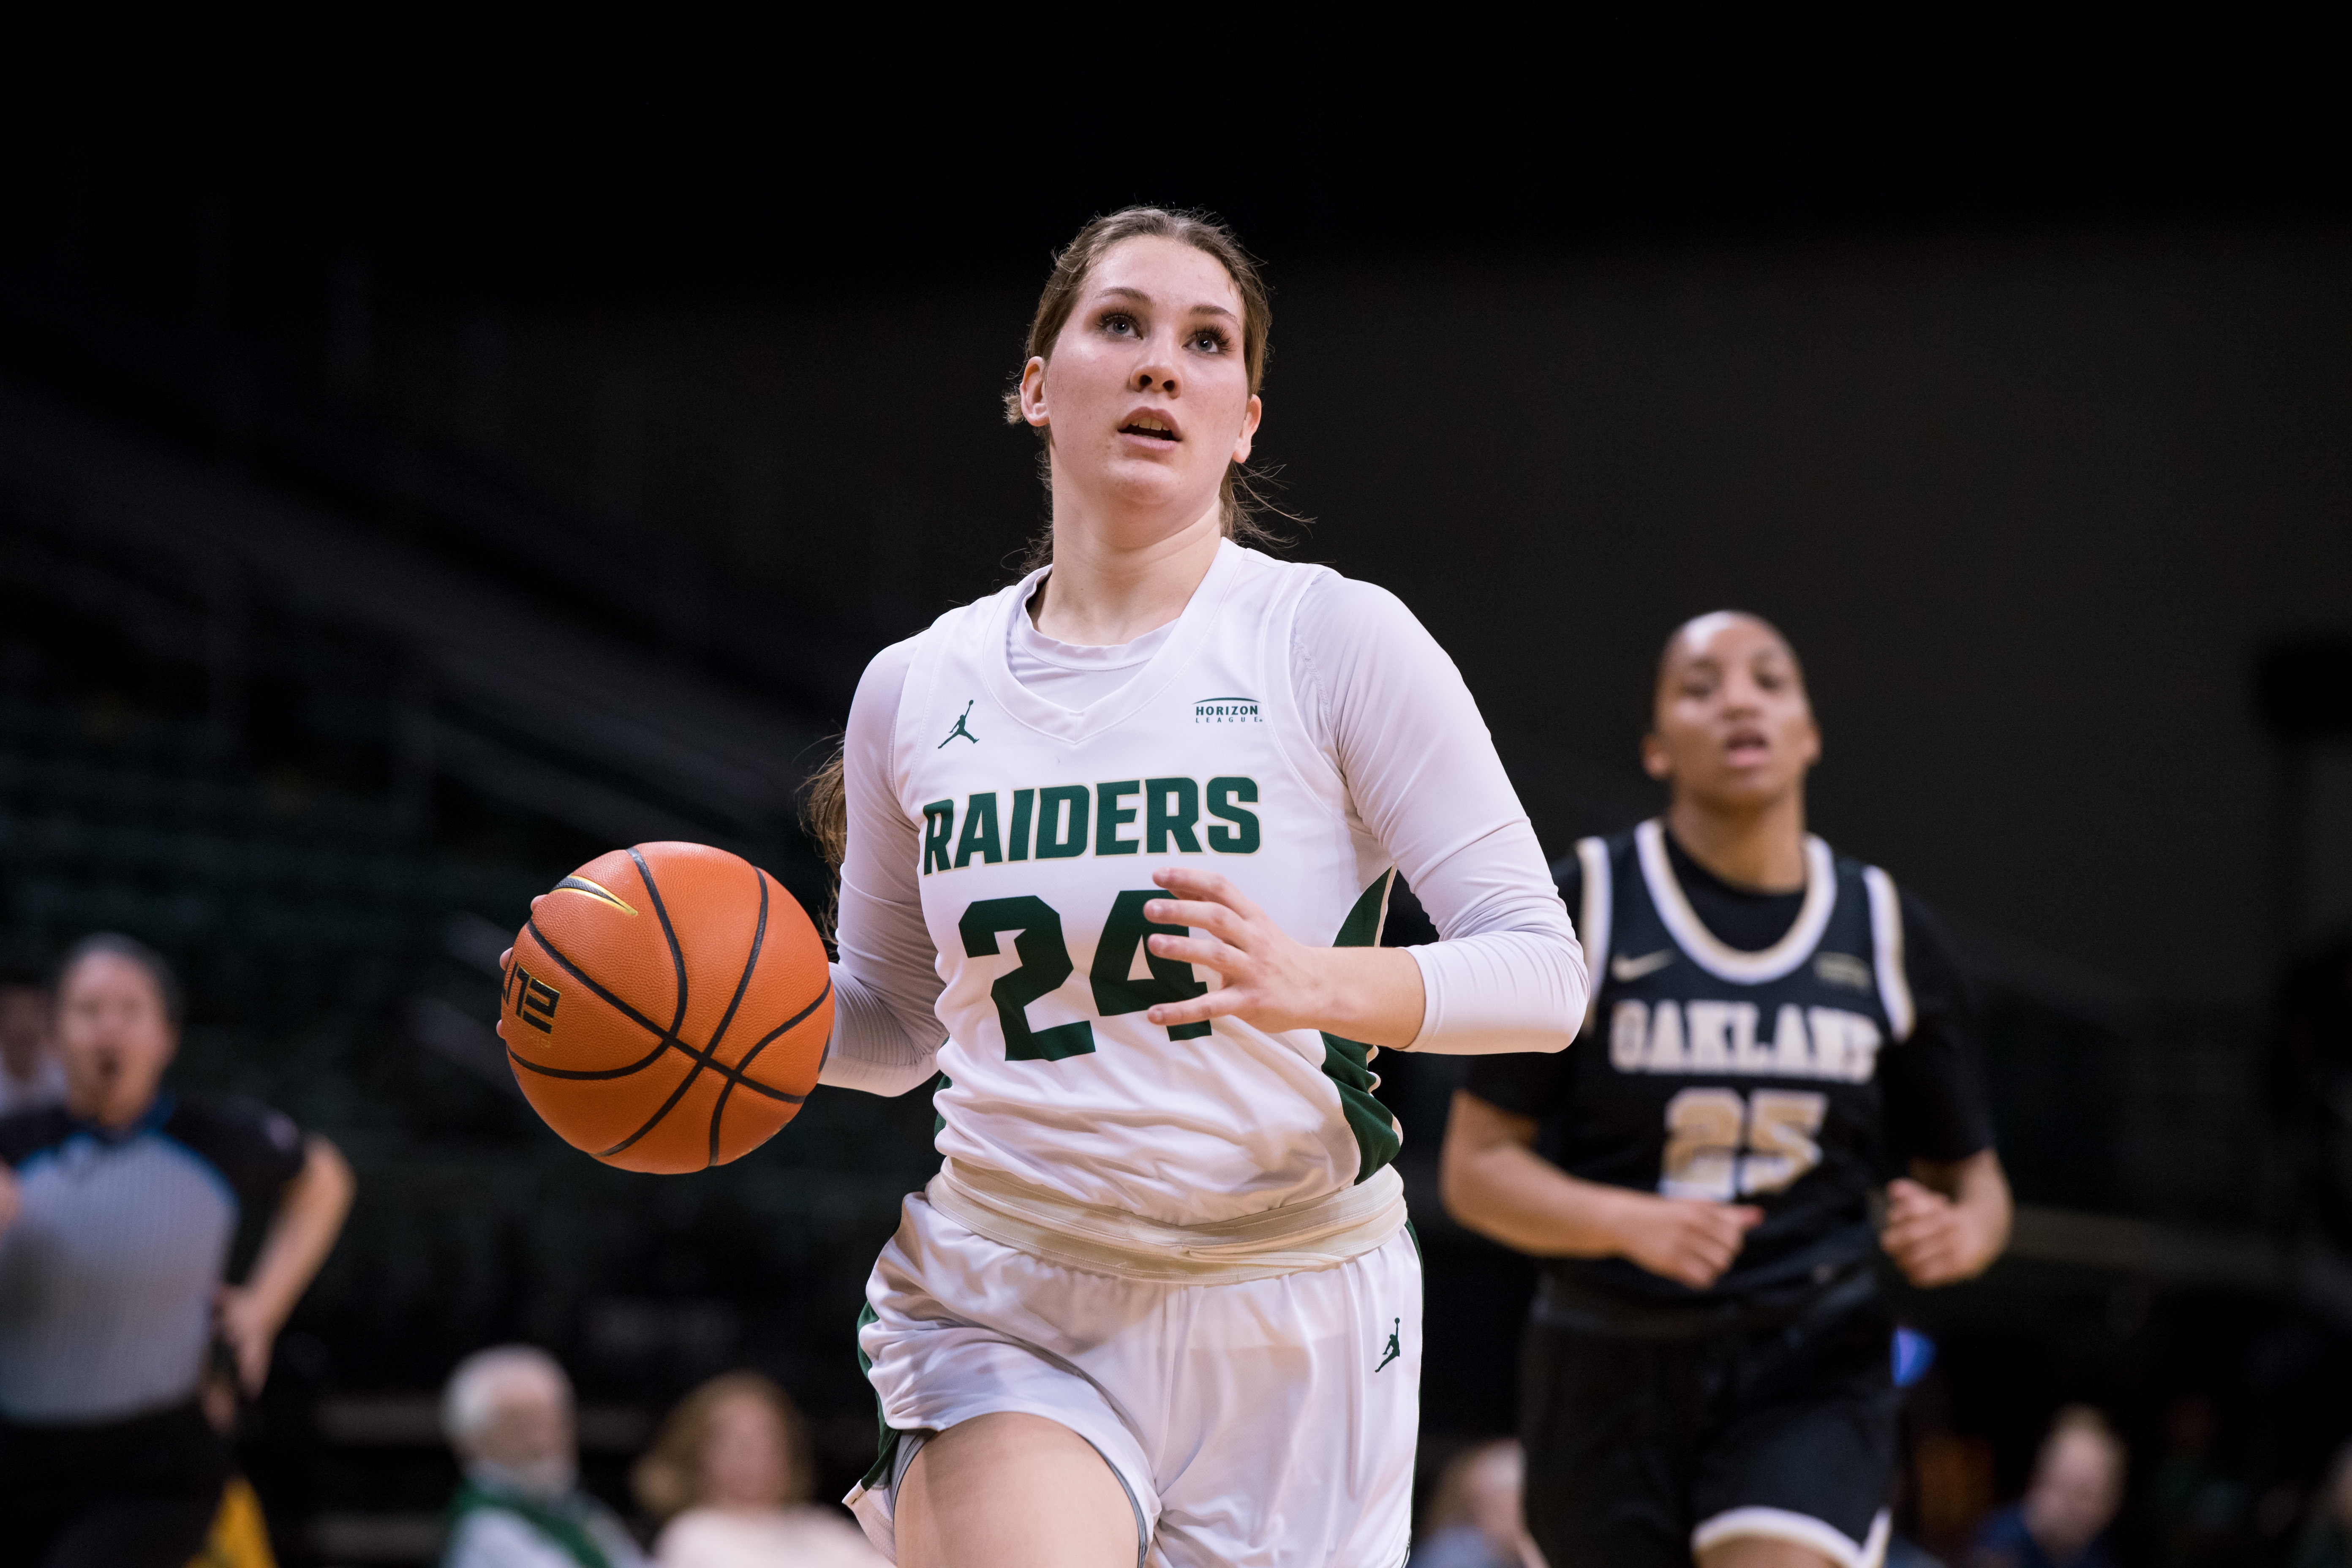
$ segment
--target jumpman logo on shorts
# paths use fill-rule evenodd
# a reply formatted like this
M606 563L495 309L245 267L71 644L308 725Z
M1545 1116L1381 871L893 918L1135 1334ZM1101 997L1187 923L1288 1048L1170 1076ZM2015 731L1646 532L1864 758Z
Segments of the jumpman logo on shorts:
M943 749L947 743L959 736L978 744L978 737L971 733L967 727L968 717L975 700L968 700L964 713L958 718L953 727L937 749Z
M1375 1368L1375 1374L1388 1364L1401 1357L1400 1333L1401 1330L1401 1319L1394 1319L1392 1322L1392 1331L1387 1342L1384 1357Z

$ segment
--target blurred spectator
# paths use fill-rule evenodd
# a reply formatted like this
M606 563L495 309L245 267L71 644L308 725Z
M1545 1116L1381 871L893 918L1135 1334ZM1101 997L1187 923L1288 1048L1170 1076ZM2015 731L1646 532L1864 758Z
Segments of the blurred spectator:
M1523 1521L1524 1458L1517 1441L1504 1439L1485 1443L1454 1458L1444 1468L1431 1499L1421 1538L1409 1558L1409 1568L1544 1568L1543 1560Z
M2347 1446L2337 1456L2330 1470L2327 1484L2315 1502L2313 1515L2297 1543L2292 1562L2293 1568L2352 1568L2352 1446Z
M51 1004L46 986L13 980L0 984L0 1115L54 1104L65 1098L65 1069L50 1046Z
M2126 1466L2126 1450L2102 1414L2087 1406L2070 1405L2059 1411L2039 1453L2032 1483L2022 1502L1994 1515L1980 1532L1968 1559L1969 1568L2112 1568L2102 1537L2121 1504Z
M64 1104L0 1117L0 1565L181 1568L205 1541L229 1474L226 1447L197 1405L207 1356L217 1334L248 1393L263 1384L277 1331L331 1247L350 1202L352 1175L334 1148L279 1115L248 1104L178 1098L161 1090L162 1076L178 1044L181 1000L174 977L160 957L127 937L91 936L70 950L57 978L56 1041L68 1079ZM272 1213L260 1250L243 1287L222 1282L244 1205Z
M465 1478L451 1505L451 1531L442 1568L645 1568L646 1559L616 1516L578 1486L572 1390L567 1376L551 1356L534 1347L509 1344L478 1352L459 1363L449 1379L443 1399L443 1430L461 1461Z
M737 1372L715 1378L692 1392L667 1417L652 1450L637 1464L632 1479L640 1502L651 1514L669 1521L655 1544L660 1568L881 1568L886 1561L872 1550L860 1529L840 1511L813 1503L809 1443L801 1414L780 1387L757 1373Z

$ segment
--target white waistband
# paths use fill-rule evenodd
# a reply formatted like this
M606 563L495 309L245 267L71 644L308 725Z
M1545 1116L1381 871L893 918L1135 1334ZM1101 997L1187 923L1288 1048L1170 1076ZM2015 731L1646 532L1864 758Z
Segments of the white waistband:
M1194 1285L1238 1282L1334 1267L1383 1246L1409 1218L1402 1180L1386 1166L1368 1179L1321 1199L1200 1226L1174 1226L1118 1210L1080 1204L1001 1173L960 1165L950 1158L924 1191L931 1205L980 1236L1063 1266L1142 1282Z

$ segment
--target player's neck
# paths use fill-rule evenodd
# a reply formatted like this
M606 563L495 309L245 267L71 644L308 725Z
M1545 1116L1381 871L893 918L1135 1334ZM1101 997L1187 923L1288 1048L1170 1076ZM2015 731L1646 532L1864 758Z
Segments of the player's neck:
M1677 795L1665 813L1667 828L1685 853L1713 875L1734 887L1766 892L1802 891L1807 880L1803 792L1793 789L1780 798L1753 806L1728 807Z
M1052 572L1028 606L1036 627L1045 636L1074 646L1109 647L1128 643L1177 619L1214 563L1222 536L1215 508L1186 526L1152 537L1147 531L1065 525L1057 506Z

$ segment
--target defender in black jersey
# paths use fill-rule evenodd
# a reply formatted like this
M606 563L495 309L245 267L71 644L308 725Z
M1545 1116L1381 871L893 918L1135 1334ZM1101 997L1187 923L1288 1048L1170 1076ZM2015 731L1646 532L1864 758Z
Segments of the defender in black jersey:
M1667 815L1609 840L1586 839L1553 869L1582 937L1594 984L1585 1038L1560 1056L1478 1058L1454 1104L1444 1147L1444 1200L1465 1225L1546 1259L1522 1362L1528 1524L1552 1567L1869 1568L1884 1554L1895 1435L1887 1316L1877 1297L1874 1263L1882 1250L1917 1285L1943 1284L1980 1272L2006 1242L2010 1197L1991 1143L1962 982L1931 917L1877 868L1838 856L1803 829L1803 781L1820 746L1795 655L1760 619L1725 614L1693 620L1667 644L1644 764L1674 791ZM1887 1226L1873 1229L1870 1190L1887 1183Z

